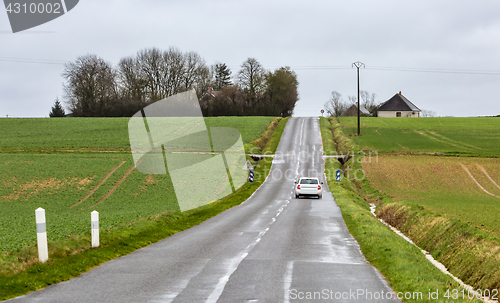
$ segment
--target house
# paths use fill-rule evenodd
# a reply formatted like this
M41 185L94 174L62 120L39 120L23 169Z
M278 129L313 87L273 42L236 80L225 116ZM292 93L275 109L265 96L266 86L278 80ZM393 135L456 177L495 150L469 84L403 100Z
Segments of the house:
M353 105L347 109L344 113L342 113L341 117L357 117L358 111L358 110L356 105ZM365 108L362 105L360 108L360 116L367 117L365 116L370 116L370 112Z
M401 91L395 95L390 99L382 104L380 106L378 110L378 117L420 117L421 110L405 97L401 93Z

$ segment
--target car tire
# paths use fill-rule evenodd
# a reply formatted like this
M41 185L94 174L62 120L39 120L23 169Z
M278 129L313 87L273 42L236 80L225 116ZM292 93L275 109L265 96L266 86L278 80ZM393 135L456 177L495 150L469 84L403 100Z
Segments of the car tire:
M299 199L299 195L296 194L295 197L297 199Z
M322 195L318 195L318 199L322 199Z

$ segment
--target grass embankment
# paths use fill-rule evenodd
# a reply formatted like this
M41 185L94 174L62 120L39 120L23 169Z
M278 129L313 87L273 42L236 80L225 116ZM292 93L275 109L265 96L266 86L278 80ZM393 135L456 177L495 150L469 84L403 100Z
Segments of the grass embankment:
M234 193L220 200L196 209L180 213L177 209L165 210L165 206L147 210L154 215L134 215L131 219L119 211L126 207L119 204L104 203L111 213L114 209L120 215L115 218L114 226L105 228L101 225L101 244L99 248L90 249L90 232L75 233L70 236L62 232L59 238L49 240L49 261L44 264L37 263L37 255L36 244L4 252L0 258L0 300L11 298L75 277L102 263L124 255L200 223L246 200L264 182L263 178L252 183L247 183ZM170 190L171 183L163 179L163 189L154 187L161 176L141 175L137 171L134 188L129 185L123 191L117 190L111 197L124 198L120 195L134 195L136 190L148 192L157 199L162 190ZM57 192L59 196L66 197L74 203L76 197L82 198L85 194L77 186L71 190L57 191L61 189L52 186L51 190ZM283 119L273 127L273 131L262 132L266 127L260 128L262 136L279 139L288 119ZM256 164L256 173L265 176L272 164L271 159L265 159ZM215 118L217 123L212 120L211 126L231 126L231 120L239 120L238 118ZM81 177L67 178L67 182L80 183L88 172L83 171ZM240 128L245 145L255 140L255 137L250 139L246 132ZM31 194L21 193L29 196L28 199L40 198L40 193L30 191ZM121 163L121 157L114 154L105 156ZM50 174L47 170L54 167L42 167L42 174ZM62 161L86 161L84 157ZM61 147L53 145L42 147L46 149L60 148ZM51 229L48 217L48 234L59 227ZM5 154L17 159L20 154ZM86 168L89 163L80 163L79 167ZM162 193L162 199L173 195ZM249 123L242 123L238 125L247 128ZM275 150L278 145L273 143L270 148ZM90 179L100 180L101 174ZM94 153L86 157L97 159ZM46 192L41 197L53 194L53 192ZM270 121L275 118L259 117ZM27 157L32 156L40 157L40 155L23 155ZM27 161L33 163L37 163L36 159ZM16 212L10 215L15 220ZM59 152L56 160L62 158ZM121 123L120 118L113 123ZM106 163L111 167L116 163ZM85 226L89 225L85 217ZM43 191L47 186L38 190ZM248 129L250 133L255 129ZM98 166L103 164L94 163ZM130 182L134 183L133 177Z
M452 301L444 297L447 290L461 290L461 286L450 277L442 273L428 261L418 248L403 239L379 221L371 214L367 200L371 202L380 198L380 193L370 187L366 180L350 180L344 177L341 182L335 182L335 174L327 174L329 187L338 205L342 211L343 217L350 232L357 240L367 260L379 269L389 282L391 286L397 293L410 294L411 299L404 299L405 302L419 302L426 301L439 302ZM359 155L360 149L352 150L354 143L342 133L340 125L333 119L320 118L320 123L325 153L341 152L345 154L350 151L358 155L349 161L346 166L341 166L339 162L334 159L326 161L326 172L332 172L340 169L347 170L347 165L352 172L362 168L360 163L364 160ZM429 299L429 290L432 292L439 291L439 300ZM422 298L415 298L414 294L423 293ZM470 301L458 299L453 301L460 302Z
M284 119L285 121L284 123L280 123L284 118L277 117L272 121L262 135L245 146L245 150L250 154L274 154L278 146L286 123L290 118L288 117Z

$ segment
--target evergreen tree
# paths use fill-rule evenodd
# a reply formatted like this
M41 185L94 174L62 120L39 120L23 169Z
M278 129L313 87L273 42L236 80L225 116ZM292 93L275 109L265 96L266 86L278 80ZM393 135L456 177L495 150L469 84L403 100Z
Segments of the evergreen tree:
M49 115L51 118L54 117L64 117L65 115L65 111L60 102L58 98L56 98L56 100Z
M227 67L225 63L216 63L214 73L215 71L215 82L216 86L215 89L220 90L224 87L232 84L231 79L231 70Z

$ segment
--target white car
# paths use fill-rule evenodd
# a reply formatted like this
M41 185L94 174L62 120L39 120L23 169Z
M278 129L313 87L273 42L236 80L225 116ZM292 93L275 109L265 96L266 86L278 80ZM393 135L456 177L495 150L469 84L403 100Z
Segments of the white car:
M317 196L319 200L320 199L322 198L322 186L323 182L320 182L318 178L310 177L303 177L298 180L300 181L295 181L295 197L298 198L302 195L305 196Z

